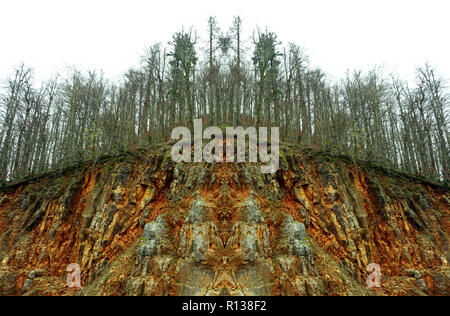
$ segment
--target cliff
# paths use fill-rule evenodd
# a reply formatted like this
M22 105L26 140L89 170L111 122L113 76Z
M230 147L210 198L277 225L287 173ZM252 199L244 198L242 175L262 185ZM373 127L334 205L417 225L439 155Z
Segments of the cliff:
M161 144L144 151L104 159L96 163L52 173L0 189L0 295L449 295L448 239L449 231L450 190L446 187L404 175L287 145L283 145L279 171L275 174L261 174L258 165L247 163L174 163L169 156L170 145ZM381 287L369 289L366 285L367 267L371 262L381 266ZM81 269L81 288L69 288L66 283L67 265L78 263Z

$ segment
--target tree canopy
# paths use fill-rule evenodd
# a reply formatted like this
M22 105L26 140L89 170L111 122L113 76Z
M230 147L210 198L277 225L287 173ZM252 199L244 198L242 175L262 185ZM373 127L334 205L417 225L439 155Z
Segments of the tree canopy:
M277 40L277 35L269 31L255 31L252 40L247 42L242 39L242 20L236 16L229 30L221 31L214 18L209 19L207 26L209 36L207 49L200 49L195 32L180 30L165 47L161 43L150 46L139 65L127 71L120 83L112 83L100 73L71 70L66 76L58 75L43 83L35 82L32 68L23 65L15 69L14 75L7 79L0 92L0 181L9 181L63 167L74 162L97 158L104 154L128 150L166 139L173 128L180 125L190 127L194 118L202 118L204 126L279 126L282 139L338 154L375 162L388 167L438 180L450 181L449 134L448 130L449 112L448 88L433 67L426 65L418 67L415 86L390 74L386 75L379 68L353 72L336 82L329 80L325 72L309 65L309 58L298 45L291 43L284 45Z

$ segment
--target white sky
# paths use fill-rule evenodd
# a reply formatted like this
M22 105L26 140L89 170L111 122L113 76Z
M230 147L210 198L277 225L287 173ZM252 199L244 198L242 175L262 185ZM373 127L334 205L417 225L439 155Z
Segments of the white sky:
M34 68L38 77L46 78L56 71L63 71L67 65L76 65L86 69L103 69L108 78L117 78L131 66L136 65L145 48L156 42L167 43L175 31L192 26L197 30L200 37L204 40L207 20L210 15L216 16L222 29L229 29L233 16L240 15L243 20L244 34L248 38L256 25L276 32L283 43L294 42L305 48L311 59L312 64L319 66L333 77L342 77L347 69L365 69L372 65L384 65L387 71L396 71L403 79L411 79L414 74L415 67L423 64L427 61L434 65L445 78L450 79L450 47L448 33L450 29L450 0L424 0L378 0L374 1L340 0L314 0L306 1L292 0L253 1L247 0L160 0L154 1L120 0L0 0L0 78L4 79L14 67L22 62Z

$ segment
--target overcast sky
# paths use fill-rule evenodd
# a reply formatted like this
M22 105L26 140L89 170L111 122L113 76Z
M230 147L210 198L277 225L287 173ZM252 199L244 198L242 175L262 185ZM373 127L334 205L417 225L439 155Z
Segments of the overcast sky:
M247 39L256 25L276 32L283 43L294 42L305 48L313 65L319 66L332 77L342 77L347 69L366 69L372 65L383 65L389 71L396 71L403 79L410 79L414 74L415 67L423 64L427 61L436 67L445 78L450 79L450 46L449 42L450 20L450 0L425 0L380 0L374 1L354 0L325 0L303 1L274 0L270 1L230 0L160 0L154 1L120 0L0 0L0 78L4 78L21 62L33 67L38 77L44 78L57 71L63 71L67 65L76 65L85 69L103 69L108 78L117 78L128 68L137 64L144 48L155 42L167 43L175 31L193 26L204 41L206 25L209 16L216 16L221 27L228 30L234 15L241 15Z

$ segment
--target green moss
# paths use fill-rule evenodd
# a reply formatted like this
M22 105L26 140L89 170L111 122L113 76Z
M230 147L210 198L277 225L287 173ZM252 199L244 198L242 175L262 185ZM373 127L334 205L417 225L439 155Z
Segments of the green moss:
M283 165L284 164L288 169L289 167L289 165L287 159L286 160L286 155L283 150L280 150L279 155L280 153L280 159Z
M163 170L168 163L169 161L170 158L171 160L171 152L169 149L164 155L161 165L161 168L163 168Z

